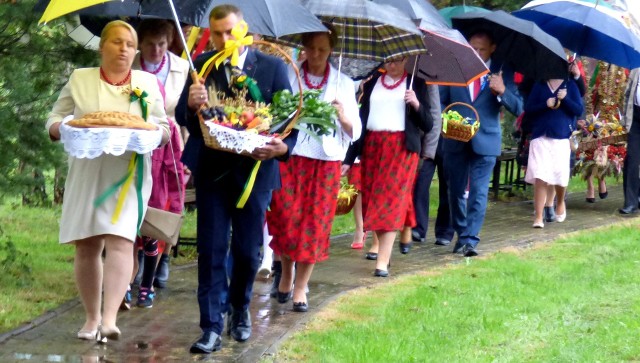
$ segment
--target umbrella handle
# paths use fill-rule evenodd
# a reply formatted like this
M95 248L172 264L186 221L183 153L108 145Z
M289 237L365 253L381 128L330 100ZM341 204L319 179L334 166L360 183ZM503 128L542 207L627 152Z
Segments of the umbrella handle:
M416 56L413 69L410 83L409 88L410 89L412 89L413 85L413 83L417 66L417 62L418 62L419 55L417 56Z
M180 23L174 5L173 0L167 0L168 3L171 9L178 34L186 52L186 57L190 67L192 80L193 79L195 83L197 79L197 73L194 65L190 55L188 49L187 43L184 37ZM195 78L193 77L195 72Z

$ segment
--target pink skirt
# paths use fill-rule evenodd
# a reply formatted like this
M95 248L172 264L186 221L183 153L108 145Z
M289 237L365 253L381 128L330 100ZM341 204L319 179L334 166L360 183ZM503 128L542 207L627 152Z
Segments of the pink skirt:
M528 159L528 164L525 179L527 183L534 184L536 179L540 179L548 184L566 187L568 184L570 176L570 157L571 153L569 139L554 139L543 136L531 140Z

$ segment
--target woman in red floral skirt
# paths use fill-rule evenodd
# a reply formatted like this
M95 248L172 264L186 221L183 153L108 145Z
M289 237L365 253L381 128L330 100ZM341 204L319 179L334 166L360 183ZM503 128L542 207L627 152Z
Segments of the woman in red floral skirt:
M304 89L317 89L322 91L321 99L332 103L337 110L336 129L329 134L320 137L321 142L303 132L299 132L297 142L288 162L280 164L282 187L274 192L270 211L267 215L268 224L273 237L270 245L276 255L281 256L282 270L277 296L279 303L285 303L293 296L293 311L306 312L308 308L305 288L309 280L315 263L328 259L329 241L332 223L334 218L340 182L341 163L351 142L361 135L361 127L355 95L355 87L353 81L330 65L328 59L337 40L335 32L323 33L306 33L302 36L306 59L300 66ZM297 84L297 78L291 70L290 80L294 89ZM295 264L295 287L292 291Z
M420 139L420 131L429 132L433 125L427 101L427 87L424 80L415 77L410 89L411 77L405 70L407 59L405 57L388 61L384 64L385 72L375 76L364 85L363 96L361 100L360 115L363 125L363 137L351 147L344 163L349 165L359 155L362 166L362 201L364 221L364 230L374 231L379 240L379 247L376 256L376 267L374 275L380 277L387 277L390 258L397 231L403 229L406 220L411 221L406 215L411 209L411 195L421 146Z

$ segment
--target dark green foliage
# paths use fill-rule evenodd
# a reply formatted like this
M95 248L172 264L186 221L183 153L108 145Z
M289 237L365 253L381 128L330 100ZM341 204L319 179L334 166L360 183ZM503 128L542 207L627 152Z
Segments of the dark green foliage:
M77 66L92 66L96 64L97 56L95 52L84 49L65 34L64 19L57 20L46 26L36 24L40 15L33 12L34 0L0 3L0 130L0 189L3 193L0 198L7 195L23 194L25 201L37 204L44 204L43 198L47 198L47 193L33 192L44 188L42 171L62 167L66 158L60 145L51 142L44 127L48 112L71 71Z
M1 229L0 230L0 286L14 286L25 287L30 286L33 282L34 278L32 274L32 270L29 264L30 260L29 254L18 250L14 243L9 238L5 238Z

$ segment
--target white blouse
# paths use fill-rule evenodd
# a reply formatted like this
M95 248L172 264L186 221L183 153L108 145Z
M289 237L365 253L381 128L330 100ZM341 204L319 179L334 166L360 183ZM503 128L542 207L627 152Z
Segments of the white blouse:
M348 148L351 143L359 138L362 132L362 124L359 115L359 110L354 92L355 86L353 81L347 76L343 74L338 74L337 69L330 65L329 77L321 95L323 101L330 102L337 99L342 103L345 115L350 121L352 125L352 137L349 136L342 128L338 120L335 120L336 127L335 131L328 135L321 137L322 143L319 143L304 132L300 131L294 148L291 154L320 160L333 161L343 161ZM289 67L289 78L292 89L295 94L299 92L298 81L293 68ZM318 80L310 76L312 83ZM308 89L303 81L303 90Z
M405 116L406 104L404 100L406 86L403 84L393 89L387 89L382 84L382 77L379 77L372 91L370 98L370 107L367 125L367 130L372 131L405 131Z

